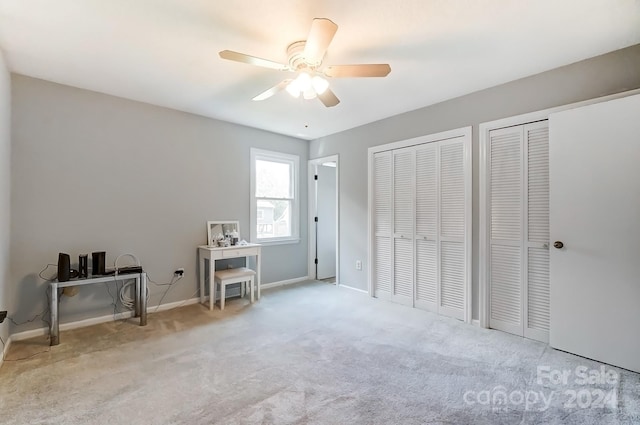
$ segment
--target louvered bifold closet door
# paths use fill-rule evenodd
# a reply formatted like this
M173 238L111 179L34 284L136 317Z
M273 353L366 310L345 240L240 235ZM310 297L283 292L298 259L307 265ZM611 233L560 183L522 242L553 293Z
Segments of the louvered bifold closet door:
M392 301L413 306L414 292L414 244L413 240L414 230L414 197L415 151L412 147L393 151L393 276Z
M373 155L373 170L372 174L373 182L373 230L374 234L373 249L372 279L375 298L390 299L392 292L392 204L393 200L392 193L392 152L381 152Z
M523 126L491 130L489 137L489 194L490 222L489 277L490 327L519 335L523 334L523 289L522 280L523 269L522 258L523 224L523 203L522 196L523 168L522 164Z
M525 177L527 225L525 229L525 244L526 254L524 258L526 272L524 276L524 336L548 343L549 337L550 305L549 294L549 142L548 120L524 125L524 135L526 144L524 164L526 168Z
M416 252L415 283L415 306L429 311L438 312L438 300L440 296L438 277L439 273L437 247L438 200L437 143L429 143L416 148L416 194L415 247Z
M465 144L462 138L440 142L438 147L439 177L439 218L440 294L438 310L440 314L460 319L465 321L466 291L465 231L465 167Z

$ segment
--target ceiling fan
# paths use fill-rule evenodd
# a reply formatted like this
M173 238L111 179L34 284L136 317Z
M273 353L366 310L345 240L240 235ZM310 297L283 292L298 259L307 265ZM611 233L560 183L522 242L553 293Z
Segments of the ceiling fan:
M251 100L258 101L264 100L284 89L296 98L301 96L305 99L312 99L316 97L328 108L337 105L340 101L329 87L329 83L324 77L338 78L349 77L386 77L391 71L389 64L368 64L334 65L322 68L322 63L325 53L337 30L338 26L330 20L325 18L314 18L311 27L307 40L294 42L287 47L288 63L284 64L229 50L219 51L220 58L245 63L266 68L297 73L297 77L286 79L256 96Z

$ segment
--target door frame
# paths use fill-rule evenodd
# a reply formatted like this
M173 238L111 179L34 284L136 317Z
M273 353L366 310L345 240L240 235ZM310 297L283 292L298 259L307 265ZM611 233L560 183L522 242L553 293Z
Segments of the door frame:
M488 194L488 155L489 133L493 130L545 120L548 120L550 114L615 99L626 97L631 95L640 94L640 89L628 91L546 109L491 121L479 124L479 236L479 250L478 254L479 262L479 323L481 328L488 328L490 307L489 292L489 276L488 257L490 250L489 241L489 220L490 216ZM551 143L551 136L549 142Z
M310 279L316 279L316 273L315 263L316 247L315 217L317 202L317 188L315 178L315 167L322 166L323 163L332 161L336 163L336 185L335 189L336 199L336 280L336 286L340 285L340 210L340 195L339 186L340 169L339 154L332 155L308 160L308 242L308 275Z
M468 126L442 132L375 146L368 148L368 230L367 249L368 253L367 262L367 283L369 296L374 298L374 292L372 276L374 272L373 267L373 253L372 246L375 235L373 219L373 159L375 153L399 149L427 143L437 142L464 136L464 144L465 148L464 163L465 168L468 172L465 178L465 279L465 304L464 321L470 323L472 319L472 232L472 177L473 173L472 158L472 127Z

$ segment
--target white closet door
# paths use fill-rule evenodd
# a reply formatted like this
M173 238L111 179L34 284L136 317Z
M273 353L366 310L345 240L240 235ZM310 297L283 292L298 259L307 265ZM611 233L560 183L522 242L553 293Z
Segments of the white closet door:
M440 259L439 264L440 292L438 313L465 321L466 299L465 222L465 146L463 137L438 143L438 153L439 207L440 230L438 238L440 244L439 255Z
M413 305L414 295L414 244L413 240L414 230L414 196L415 152L413 148L406 148L393 151L393 277L392 300L407 305Z
M439 272L437 250L438 197L437 148L437 143L430 143L417 147L416 152L416 206L415 235L416 265L415 288L415 306L430 311L437 312L440 295L438 278Z
M392 291L392 204L392 157L391 152L374 153L373 162L373 217L374 238L373 243L373 274L372 279L374 291L374 296L384 299L390 299Z
M549 141L548 120L524 125L524 135L526 144L524 164L526 168L525 179L526 196L525 197L527 222L525 240L524 268L526 272L524 276L524 336L548 343L549 333L550 310L549 293Z
M519 335L523 335L523 267L522 262L523 220L523 208L522 191L523 171L522 166L523 126L491 130L489 137L488 160L490 217L489 298L490 306L489 327Z

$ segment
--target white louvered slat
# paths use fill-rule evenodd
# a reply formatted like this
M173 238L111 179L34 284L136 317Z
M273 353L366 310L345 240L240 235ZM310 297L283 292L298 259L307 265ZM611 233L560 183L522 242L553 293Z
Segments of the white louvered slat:
M414 298L413 289L413 241L410 239L402 239L396 238L394 241L394 255L393 268L394 272L393 289L394 300L407 303L412 303Z
M437 230L436 224L437 218L437 196L436 143L431 143L419 147L416 151L416 234L435 238Z
M465 266L464 243L442 241L441 244L441 274L440 279L441 291L440 300L441 312L446 315L461 318L464 313L465 299Z
M547 332L549 331L550 311L549 282L549 251L545 248L530 248L528 250L528 269L527 273L528 289L527 287L528 300L527 328Z
M491 306L490 327L522 335L522 289L521 266L521 251L519 246L491 245L490 268L491 272L490 289L490 300Z
M374 154L373 163L373 184L374 182L373 194L374 198L373 203L373 207L374 233L381 234L391 235L391 222L392 200L391 156L391 152L383 152Z
M374 249L374 274L373 278L375 294L376 297L384 296L389 297L391 294L391 267L392 263L391 252L391 237L384 237L378 236L375 238Z
M527 137L528 147L528 182L527 186L528 206L528 240L538 242L545 243L549 243L549 141L548 128L544 122L545 126L531 129L525 128Z
M416 240L416 296L417 306L424 306L431 310L436 310L437 302L437 263L436 242L432 240Z
M414 197L413 176L414 172L413 161L413 152L410 150L402 150L393 153L394 162L393 173L393 185L394 233L412 237L414 230L414 222L413 205Z
M522 183L522 126L512 129L491 130L489 139L490 147L490 203L491 227L490 231L491 239L510 240L521 240L522 215L521 211L522 205L521 193Z
M460 142L442 144L440 148L440 226L441 236L447 238L463 238L465 230L465 183L464 160L464 145L461 140Z

